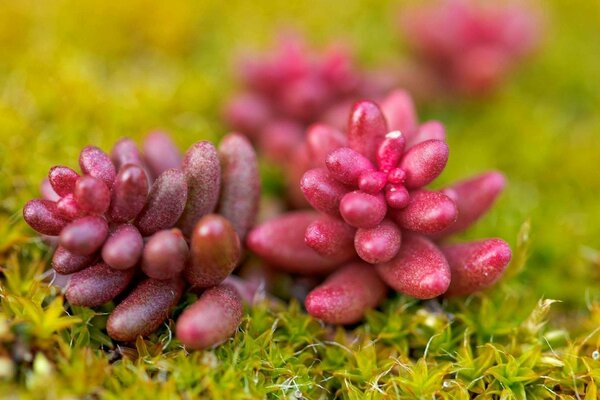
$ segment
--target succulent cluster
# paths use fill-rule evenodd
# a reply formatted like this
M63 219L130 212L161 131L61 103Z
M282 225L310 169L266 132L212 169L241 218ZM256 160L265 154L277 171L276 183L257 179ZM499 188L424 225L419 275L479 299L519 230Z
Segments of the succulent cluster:
M359 70L353 62L351 55L342 47L332 47L321 54L311 50L297 37L286 36L281 39L280 44L270 55L261 58L255 56L241 63L238 69L245 91L233 97L226 107L225 112L226 119L233 129L245 134L253 140L264 155L277 162L287 165L289 161L289 156L296 146L302 143L307 126L317 121L326 121L335 125L342 124L350 104L361 96L375 96L385 84L383 80Z
M242 256L242 243L256 216L260 191L257 160L252 146L244 136L232 133L223 138L218 149L209 142L203 141L193 144L182 157L168 136L157 131L146 137L143 154L131 139L123 139L115 145L110 156L97 147L84 147L79 158L80 173L66 166L56 166L50 169L48 180L42 184L43 199L30 200L25 206L23 213L26 222L40 234L57 237L57 246L51 265L58 274L70 275L65 294L70 304L94 308L115 299L118 303L108 319L107 330L111 337L120 341L132 341L139 335L149 335L162 324L186 287L203 292L196 304L185 310L177 324L177 337L191 348L203 348L222 341L234 332L241 320L242 313L241 298L238 292L224 282L239 263Z
M242 133L225 136L218 149L209 142L197 142L182 156L167 135L158 132L148 135L141 151L130 138L116 143L110 156L92 145L83 149L79 157L80 173L66 166L54 166L42 186L43 199L30 200L24 208L24 218L38 233L55 238L57 246L51 265L58 274L70 276L65 296L72 305L95 307L113 300L119 303L109 317L107 328L110 337L123 342L153 332L167 317L186 287L203 292L197 303L185 310L177 324L177 337L191 348L203 348L223 340L234 332L242 316L241 300L251 298L254 286L229 276L242 260L244 243L269 266L319 282L304 300L309 313L327 322L345 324L355 322L384 298L389 288L419 299L468 294L490 287L500 278L512 255L509 246L499 238L454 245L443 242L447 237L472 225L492 206L506 183L499 172L489 172L436 191L427 188L443 171L450 156L443 125L435 120L419 124L411 96L401 89L383 97L387 84L355 68L349 55L338 48L315 57L298 40L285 40L271 59L246 62L241 70L247 90L231 100L226 111L228 122ZM471 90L485 88L500 70L487 67L503 65L526 50L511 37L527 26L518 15L505 10L498 14L479 14L462 2L450 2L443 6L419 11L409 24L426 59L458 76L450 78ZM297 207L313 207L278 215L250 231L257 215L260 193L257 157L247 137L256 143L265 155L283 166L288 185L288 200ZM434 20L441 24L449 13L457 13L457 25L448 44L429 24ZM461 68L459 58L468 56L474 58Z
M367 309L374 307L385 295L387 287L416 298L427 299L443 295L465 295L487 288L498 280L511 258L511 249L501 239L489 239L463 244L449 245L442 243L443 239L470 226L490 208L505 185L504 177L499 172L488 172L441 190L425 189L445 168L449 156L443 126L434 120L419 125L410 96L405 91L395 91L383 100L380 107L372 101L358 101L352 109L346 134L324 125L308 133L305 148L312 163L318 165L303 174L300 185L305 198L315 210L294 211L272 219L253 229L248 236L246 245L271 265L289 272L306 275L332 274L308 295L305 302L308 313L331 323L352 323L361 319Z
M401 26L408 41L422 62L419 68L425 68L447 89L470 95L484 94L494 89L517 63L534 49L539 41L540 33L540 21L535 13L518 2L482 2L475 0L437 0L432 3L402 10L401 19Z

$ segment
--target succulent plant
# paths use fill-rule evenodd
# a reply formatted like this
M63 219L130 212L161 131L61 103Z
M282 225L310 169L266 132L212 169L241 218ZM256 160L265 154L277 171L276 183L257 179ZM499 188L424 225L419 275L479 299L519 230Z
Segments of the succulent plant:
M374 74L361 71L355 64L350 53L341 46L332 46L321 53L311 49L297 36L288 35L281 38L279 45L271 54L262 57L254 55L240 64L239 75L245 90L231 99L225 108L225 118L233 129L250 137L265 156L287 167L289 163L289 156L296 146L302 143L306 127L317 121L327 121L336 125L343 124L347 107L361 96L374 96L386 89L387 83Z
M219 291L232 292L227 283L223 283L243 257L241 245L257 214L260 186L256 155L249 141L243 135L231 134L224 137L218 149L209 142L202 141L192 145L183 157L167 135L155 131L146 137L143 154L131 139L123 139L115 145L110 156L96 147L88 146L82 150L79 160L81 174L66 166L57 166L50 169L48 180L41 185L44 198L29 201L23 209L24 221L41 234L57 237L58 246L53 254L52 265L57 274L71 275L64 294L71 305L94 307L122 298L108 319L107 330L110 337L120 341L132 341L139 335L149 335L162 324L187 287L197 290L225 287ZM205 306L194 306L194 320L219 318L219 308L208 300L212 295L204 294L199 302ZM201 327L208 336L201 343L207 346L225 339L223 327L216 327L212 337L211 325ZM241 318L241 304L234 319L230 320L226 334L234 333ZM195 329L186 318L182 332ZM180 340L198 348L197 338L188 343L185 335Z
M359 321L366 309L374 307L386 292L386 286L415 298L428 299L443 295L465 295L485 289L498 280L511 258L511 249L499 238L449 246L443 242L449 235L466 229L480 218L493 204L505 185L505 178L499 172L488 172L440 190L425 189L443 171L449 156L443 125L435 121L418 124L410 96L402 90L392 93L382 101L381 107L370 101L358 101L351 110L346 136L327 126L318 127L321 137L316 137L315 128L308 134L304 149L313 155L311 164L322 164L305 172L299 185L304 195L315 211L294 211L274 218L254 228L247 237L247 246L274 267L299 274L332 274L324 283L313 290L306 299L307 311L328 322L349 323Z
M409 44L417 55L420 62L419 69L427 69L430 73L430 79L437 79L444 88L468 95L479 95L487 93L495 89L515 66L537 46L540 38L540 18L532 9L519 2L482 2L474 0L437 0L430 3L402 10L400 25Z

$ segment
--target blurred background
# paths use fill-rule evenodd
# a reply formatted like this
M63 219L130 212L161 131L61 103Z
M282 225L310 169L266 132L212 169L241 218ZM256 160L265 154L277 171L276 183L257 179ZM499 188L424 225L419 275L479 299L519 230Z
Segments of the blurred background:
M25 200L38 195L38 186L51 164L74 165L81 146L93 143L107 150L122 135L138 139L154 127L169 131L182 149L201 139L214 139L228 132L220 112L226 100L237 90L235 67L240 53L272 48L282 30L299 32L317 49L339 41L353 50L360 65L370 69L394 64L410 55L398 25L405 2L340 0L316 2L268 2L260 6L248 1L146 1L107 2L96 0L0 1L0 254L5 254L17 243L27 240L30 232L19 216ZM439 181L441 185L491 168L506 172L510 186L490 215L467 233L468 238L499 236L514 244L521 225L530 220L531 258L514 286L531 303L542 297L560 299L567 318L575 318L600 292L600 2L587 0L549 0L536 3L544 22L541 46L490 96L472 99L430 99L417 104L421 120L436 119L446 124L451 152L449 165Z

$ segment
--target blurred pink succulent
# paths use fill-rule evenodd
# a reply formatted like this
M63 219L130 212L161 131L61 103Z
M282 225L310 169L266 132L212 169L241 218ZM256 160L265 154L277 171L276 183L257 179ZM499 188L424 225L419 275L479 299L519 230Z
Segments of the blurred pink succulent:
M386 84L374 77L370 78L355 65L351 55L347 50L339 46L332 46L320 54L309 48L296 36L284 36L280 41L279 46L272 53L260 58L255 57L246 59L238 70L244 88L243 92L235 96L225 107L225 118L233 129L248 136L256 143L263 154L275 161L286 165L289 161L290 152L303 141L305 129L308 125L317 121L327 121L336 125L343 125L346 109L361 96L373 96L380 91L379 87ZM344 110L340 121L340 109Z
M461 295L473 293L489 287L499 279L512 256L509 246L498 238L457 245L447 245L438 243L449 235L466 229L487 212L505 186L504 176L497 172L489 172L440 190L425 189L444 169L449 155L443 126L436 120L418 124L411 97L400 89L385 97L380 106L370 101L358 101L352 109L346 135L326 125L312 126L303 149L314 168L304 173L299 186L311 206L320 212L308 211L291 212L270 220L252 230L247 237L247 246L274 267L300 274L334 274L311 292L306 299L307 311L328 322L349 323L357 321L384 296L387 286L416 298L425 299L444 295Z
M401 26L410 45L417 54L424 67L429 69L446 88L470 95L480 95L490 92L500 84L511 69L537 46L541 35L540 18L533 10L517 2L486 2L475 0L436 0L425 5L421 4L404 10L401 15Z

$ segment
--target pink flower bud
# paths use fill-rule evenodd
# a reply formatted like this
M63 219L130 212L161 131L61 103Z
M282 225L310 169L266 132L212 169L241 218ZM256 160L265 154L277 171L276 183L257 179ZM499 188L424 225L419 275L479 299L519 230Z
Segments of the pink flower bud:
M328 277L326 281L310 292L305 301L305 305L309 314L328 323L339 324L351 324L360 321L368 310L376 307L384 299L387 289L372 266L360 263L352 263L341 268Z

